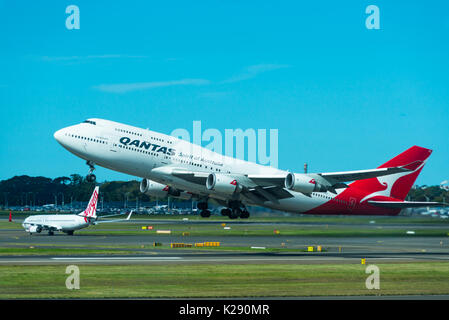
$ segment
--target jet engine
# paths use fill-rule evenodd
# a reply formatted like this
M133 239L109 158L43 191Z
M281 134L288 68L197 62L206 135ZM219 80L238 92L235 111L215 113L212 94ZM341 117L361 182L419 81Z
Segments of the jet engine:
M163 184L158 183L148 179L142 179L140 186L140 192L141 192L150 196L161 198L164 198L168 196L172 196L180 199L187 200L192 199L192 193L182 191Z
M41 232L41 228L38 226L30 226L29 228L29 232L32 233L39 233Z
M208 190L213 190L219 193L231 194L242 191L242 187L237 181L234 177L228 175L211 173L207 178L206 182L206 186Z
M305 194L309 194L313 192L325 192L327 189L313 178L305 174L292 173L288 173L285 179L285 187L290 190L303 193Z

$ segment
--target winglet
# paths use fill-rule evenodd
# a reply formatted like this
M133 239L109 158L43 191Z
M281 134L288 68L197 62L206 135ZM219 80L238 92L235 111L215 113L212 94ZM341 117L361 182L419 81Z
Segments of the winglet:
M134 210L131 210L127 218L125 219L128 220L129 220Z

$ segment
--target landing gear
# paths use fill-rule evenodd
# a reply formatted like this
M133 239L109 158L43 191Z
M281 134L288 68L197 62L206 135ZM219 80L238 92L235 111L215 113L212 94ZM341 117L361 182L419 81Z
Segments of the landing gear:
M238 200L229 200L227 208L223 208L221 211L221 216L227 216L231 219L236 219L238 218L245 219L249 218L250 214L243 203ZM206 218L210 217L211 213L208 209L208 205L207 201L202 201L198 202L197 207L200 211L201 217Z
M67 235L73 236L74 232L73 230L69 230L71 231L67 231Z
M55 233L51 230L49 230L48 233L49 236L53 236L54 234Z
M96 181L96 177L93 173L94 169L95 171L94 163L90 160L85 163L90 167L88 175L86 177L86 181L90 182L94 182Z
M204 210L208 209L208 205L207 201L201 201L203 202L198 202L197 204L197 208L200 210Z
M242 211L241 215L240 216L241 219L245 219L249 218L250 214L249 212L245 207Z
M201 217L206 218L210 217L211 214L210 210L205 209L207 210L202 210L200 213Z
M241 201L233 200L228 202L228 204L229 208L223 209L221 214L229 216L230 219L236 219L238 218L245 219L249 218L250 214L249 212Z
M206 218L210 217L211 213L209 209L208 211L208 205L207 201L201 201L203 202L198 202L197 207L200 211L201 209L200 213L201 217Z
M229 216L231 214L231 210L227 208L223 208L221 211L221 215L224 216Z
M236 219L241 216L241 209L239 208L233 208L231 211L230 215L229 216L230 219Z

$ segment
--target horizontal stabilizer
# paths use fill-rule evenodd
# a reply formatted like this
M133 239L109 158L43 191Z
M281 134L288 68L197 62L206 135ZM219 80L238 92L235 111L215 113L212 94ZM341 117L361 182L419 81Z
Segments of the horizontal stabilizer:
M404 208L426 207L438 207L449 206L449 204L448 203L438 202L422 202L400 201L377 201L369 200L368 203L375 206L385 208L401 209Z
M93 224L95 225L103 223L112 223L126 221L130 220L131 216L134 211L135 210L131 210L131 211L127 217L126 219L119 219L111 220L95 221Z
M344 182L350 181L361 180L389 175L395 174L397 173L413 171L413 170L419 162L415 162L415 163L404 166L395 167L381 168L366 170L351 171L345 172L322 173L318 174L334 184Z

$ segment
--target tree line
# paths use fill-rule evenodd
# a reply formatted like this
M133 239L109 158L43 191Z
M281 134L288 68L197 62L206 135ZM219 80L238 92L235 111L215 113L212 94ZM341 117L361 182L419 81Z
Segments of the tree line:
M26 175L18 176L5 180L0 181L0 202L2 206L39 206L56 203L60 206L63 202L66 204L73 202L81 201L85 202L89 200L95 185L95 183L88 182L84 177L78 174L71 174L69 177L65 176L53 179L41 176L35 177L31 177ZM139 201L151 201L156 200L144 194L139 191L139 181L115 181L99 183L101 192L100 195L104 202L119 201L124 201L125 197L130 201L135 201L138 196Z

